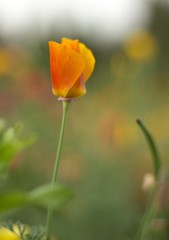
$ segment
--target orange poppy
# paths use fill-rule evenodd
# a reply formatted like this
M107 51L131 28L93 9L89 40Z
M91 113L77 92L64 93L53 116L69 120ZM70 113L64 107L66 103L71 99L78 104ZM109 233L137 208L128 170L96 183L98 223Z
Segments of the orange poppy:
M63 38L61 44L56 42L50 41L49 44L50 62L50 66L52 82L52 89L54 94L62 99L69 99L76 98L82 96L86 93L86 88L85 83L89 78L93 72L95 63L95 59L90 49L89 49L82 43L78 40L74 40Z

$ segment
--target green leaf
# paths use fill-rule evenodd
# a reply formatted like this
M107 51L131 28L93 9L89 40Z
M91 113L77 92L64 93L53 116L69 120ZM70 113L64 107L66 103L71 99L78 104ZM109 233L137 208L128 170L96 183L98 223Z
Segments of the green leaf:
M70 199L73 195L72 191L68 188L60 185L55 185L52 189L49 185L45 185L28 192L19 191L13 192L9 192L1 193L0 196L0 212L5 212L25 207L29 206L33 206L46 207L50 206L55 209L56 209L60 207Z
M12 160L15 155L25 148L34 143L36 139L35 136L32 136L22 139L18 137L17 132L19 130L15 130L15 129L11 127L4 131L4 132L2 136L1 135L0 144L0 161L3 162L8 162Z
M22 123L18 123L13 127L7 127L7 126L6 122L2 119L0 119L0 175L1 179L5 174L7 177L7 172L9 164L19 152L33 144L36 140L36 137L33 135L24 137L19 135L23 134L22 133L23 124ZM6 170L6 174L5 172Z
M29 197L27 193L25 192L18 191L16 192L9 192L1 193L0 196L0 212L5 212L19 208L21 208L27 205L28 205L29 201Z
M47 207L50 206L53 208L57 208L61 206L65 203L71 198L72 198L73 194L72 190L70 188L61 186L62 185L56 185L53 187L52 187L49 185L44 185L32 191L29 195L30 199L35 205Z

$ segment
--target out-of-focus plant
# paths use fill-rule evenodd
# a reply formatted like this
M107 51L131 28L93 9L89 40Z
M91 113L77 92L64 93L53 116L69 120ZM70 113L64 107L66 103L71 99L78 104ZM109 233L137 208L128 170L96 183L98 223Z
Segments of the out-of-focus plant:
M0 212L8 212L12 210L19 209L24 207L33 206L47 207L49 205L54 209L58 208L64 204L68 199L72 197L72 192L69 188L59 185L53 185L55 186L51 187L48 185L43 185L29 192L23 191L9 191L11 192L5 191L0 193L0 203L1 201L0 208Z
M15 223L9 222L11 223L4 223L0 228L0 239L3 240L45 240L45 229L44 227L40 225L38 226L33 226L31 229L28 225L18 222L14 224ZM55 240L56 239L52 236L51 240Z
M55 208L61 205L65 200L71 196L71 191L59 185L55 186L51 188L47 185L35 189L30 192L17 191L10 192L6 191L4 192L0 191L0 212L4 212L18 208L30 205L46 206L49 205L53 206ZM9 165L15 156L21 151L27 147L35 141L35 137L33 136L22 138L19 136L21 132L22 128L22 124L18 123L13 127L7 127L5 120L1 119L0 122L0 167L1 173L0 171L0 176L3 176L7 172Z
M146 139L152 155L153 170L153 174L146 175L146 177L144 180L144 187L149 188L149 197L147 207L143 217L142 221L138 230L135 236L135 240L139 240L147 239L148 236L150 232L150 226L152 221L156 214L157 210L156 202L155 202L157 195L159 180L159 176L161 168L161 162L157 148L154 140L151 134L144 124L140 119L137 119L137 122L141 129Z
M72 192L69 188L59 185L53 185L53 187L48 185L44 185L32 190L28 192L15 190L11 191L5 190L0 190L0 213L5 213L25 207L32 206L46 207L50 206L54 209L58 208L62 205L69 199L72 197ZM8 127L5 120L1 119L0 122L0 177L7 175L8 168L10 164L16 155L21 151L32 144L35 140L35 136L24 137L20 137L22 129L22 124L18 123L13 127ZM38 235L34 236L36 231L31 232L31 234L25 236L25 238L21 237L22 236L16 234L16 232L12 233L9 229L2 227L0 230L0 240L12 240L25 239L30 240L37 239L37 236ZM38 239L43 239L45 238L40 238L40 234L38 234L39 238Z
M11 231L7 228L1 226L0 229L0 239L3 240L20 240L20 237L15 233Z
M157 42L154 36L150 33L144 30L140 30L133 33L126 42L125 45L125 52L128 57L132 60L138 62L142 62L152 60L156 54L158 49L157 46Z
M35 140L35 136L22 137L22 127L23 127L22 123L17 123L14 127L10 126L9 127L4 119L0 119L0 177L1 177L6 173L9 166L9 165L16 155L27 147L31 145Z

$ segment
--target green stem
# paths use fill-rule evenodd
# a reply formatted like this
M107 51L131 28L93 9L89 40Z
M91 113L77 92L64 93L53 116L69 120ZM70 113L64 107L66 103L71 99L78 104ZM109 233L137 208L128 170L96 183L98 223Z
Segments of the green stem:
M154 204L156 192L157 190L157 188L156 183L155 185L151 190L148 203L146 210L144 214L140 225L138 230L137 231L137 232L134 239L137 240L141 240L145 238L148 232L149 227L151 219L152 219L155 214L156 213Z
M154 169L154 174L156 178L157 180L158 178L161 166L161 162L157 148L154 140L150 133L143 123L140 119L138 119L136 120L142 131L148 143L152 156L153 165Z
M135 240L141 240L145 238L148 232L150 224L151 221L156 212L155 205L155 200L158 184L157 186L157 182L156 182L152 189L151 190L147 207L145 212L141 223L137 232L135 236ZM160 180L159 179L159 175L161 167L161 162L157 148L154 140L152 136L148 130L140 119L138 119L136 120L142 131L146 139L150 149L152 156L152 158L154 174L156 181Z
M58 171L60 160L61 152L63 143L63 139L65 127L66 121L67 112L70 101L63 101L63 112L61 125L59 139L57 151L56 158L53 171L52 179L51 183L51 187L54 187L54 185L56 181ZM51 222L52 221L53 209L50 207L48 207L47 218L47 222L46 237L47 235L46 240L50 240Z

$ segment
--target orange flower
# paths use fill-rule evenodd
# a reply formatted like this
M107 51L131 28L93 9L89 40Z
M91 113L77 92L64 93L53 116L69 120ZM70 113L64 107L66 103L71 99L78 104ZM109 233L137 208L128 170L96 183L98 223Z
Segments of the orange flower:
M52 82L52 89L54 94L62 99L68 99L80 97L86 93L86 89L85 82L88 80L94 69L95 59L91 51L84 44L79 42L79 40L71 40L63 37L61 44L51 41L49 42L50 62L50 66Z

